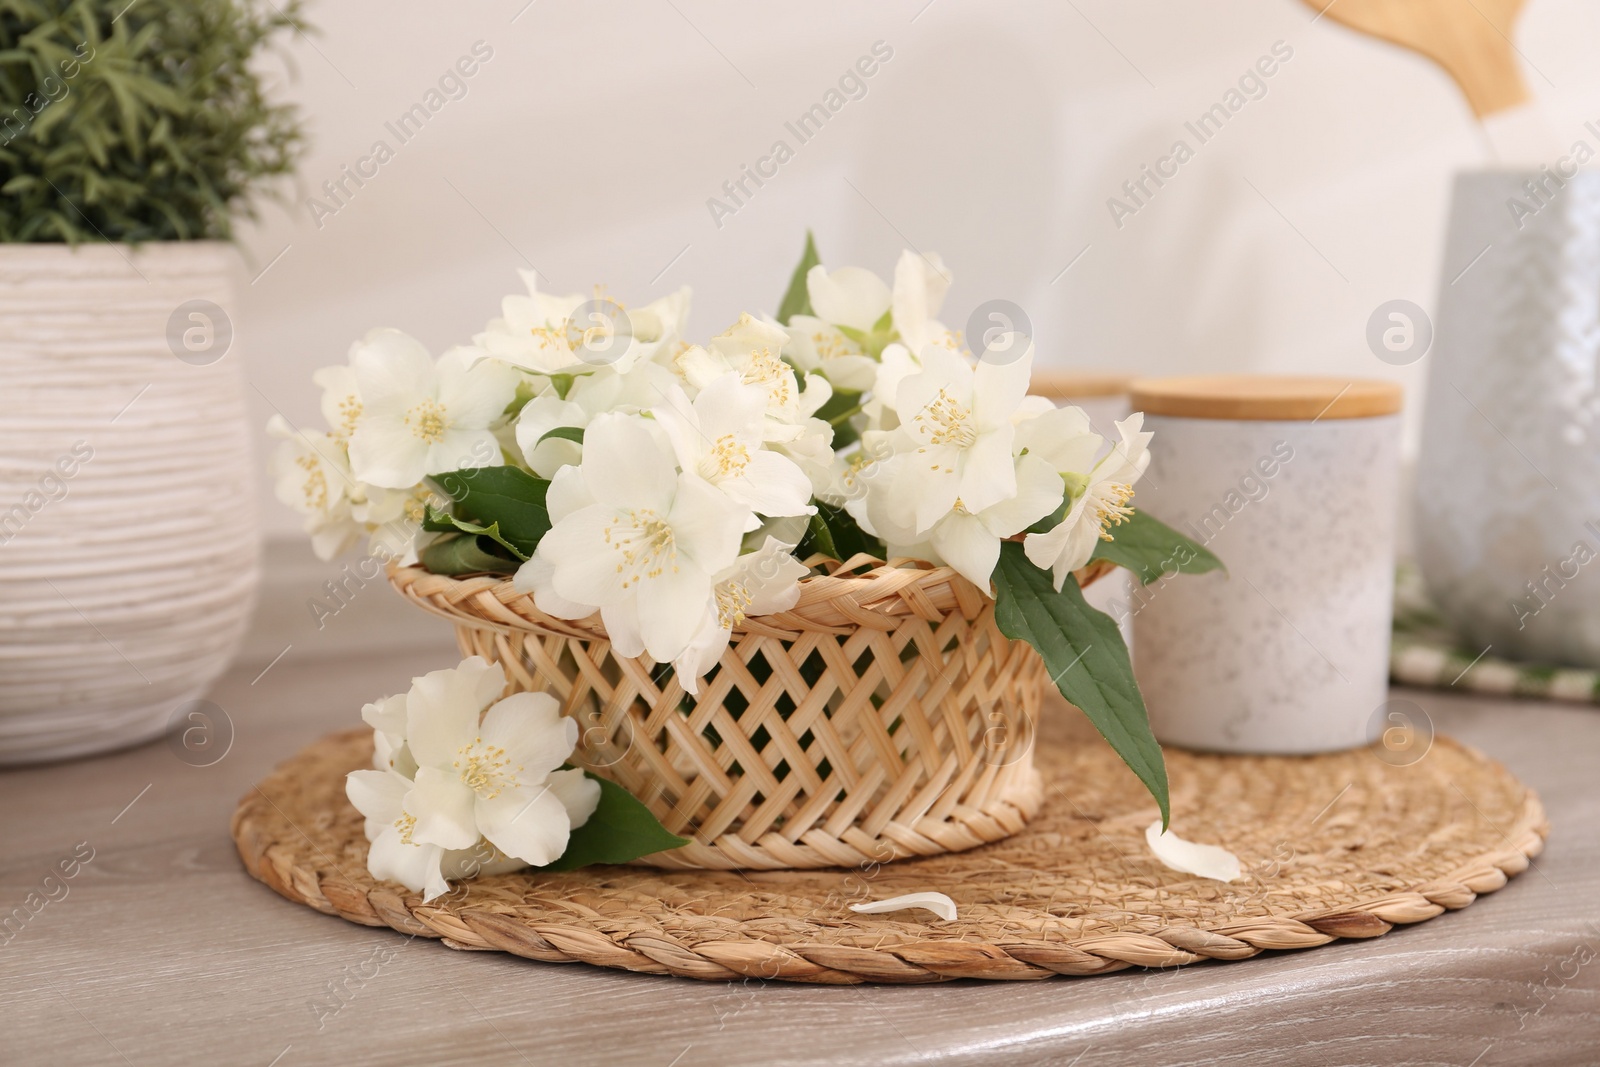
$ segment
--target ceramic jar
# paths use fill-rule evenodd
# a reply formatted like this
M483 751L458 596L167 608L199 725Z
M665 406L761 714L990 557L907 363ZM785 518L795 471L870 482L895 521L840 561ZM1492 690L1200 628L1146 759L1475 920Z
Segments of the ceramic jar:
M0 685L0 764L55 759L129 745L161 734L224 671L249 623L257 581L258 546L252 453L239 354L231 340L233 248L214 242L171 242L134 249L118 246L11 245L0 247Z
M1151 466L1138 485L1134 505L1205 545L1227 566L1227 572L1174 576L1140 589L1134 607L1134 668L1158 740L1183 747L1224 752L1311 753L1354 748L1376 737L1384 722L1392 603L1400 434L1400 388L1387 382L1241 376L1147 380L1133 385L1132 406L1146 413L1145 429L1153 431Z
M1497 657L1600 669L1600 173L1583 171L1561 181L1550 174L1499 171L1464 173L1456 181L1437 311L1438 317L1417 475L1416 534L1419 566L1435 605L1473 651L1491 649Z

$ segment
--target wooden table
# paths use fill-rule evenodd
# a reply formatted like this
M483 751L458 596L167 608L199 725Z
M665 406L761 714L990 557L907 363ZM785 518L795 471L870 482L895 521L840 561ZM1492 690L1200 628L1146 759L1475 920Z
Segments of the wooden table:
M375 1064L637 1064L660 1067L721 1063L894 1065L944 1058L954 1063L1120 1065L1176 1064L1419 1065L1598 1064L1600 1052L1600 710L1412 692L1440 728L1496 755L1541 792L1555 830L1548 851L1508 887L1467 908L1381 938L1231 963L1033 983L851 988L695 982L457 952L438 943L356 926L289 903L244 874L226 830L236 799L275 764L324 732L355 723L362 702L406 687L410 675L455 662L449 635L425 619L423 629L394 631L386 649L363 651L307 638L261 675L277 641L259 642L212 694L236 730L231 750L212 767L187 766L164 742L93 760L0 773L0 912L21 906L59 862L92 847L93 857L0 948L0 1064L235 1065ZM382 589L355 605L374 619L401 609Z

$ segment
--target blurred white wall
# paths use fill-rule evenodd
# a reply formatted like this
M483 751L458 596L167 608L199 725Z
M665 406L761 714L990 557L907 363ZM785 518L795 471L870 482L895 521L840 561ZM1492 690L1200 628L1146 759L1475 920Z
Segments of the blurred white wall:
M944 318L958 327L979 301L1007 296L1029 312L1043 362L1065 367L1120 367L1143 373L1289 371L1399 377L1409 388L1412 440L1426 360L1398 369L1377 360L1363 337L1377 305L1401 297L1433 309L1451 172L1494 162L1454 84L1423 59L1354 34L1294 0L1080 0L999 4L952 0L760 5L723 0L491 0L451 7L414 0L323 0L310 10L320 33L289 45L297 75L280 88L304 106L313 143L293 205L267 208L244 242L251 257L239 326L259 424L277 407L296 423L315 421L314 368L343 359L349 343L373 325L399 326L439 350L479 330L530 264L555 291L585 290L597 281L631 304L689 283L695 290L694 334L709 337L743 310L774 310L809 225L829 265L861 264L888 274L900 247L941 252L956 276ZM1515 36L1528 80L1565 144L1600 116L1600 8L1574 0L1531 0ZM1204 145L1187 128L1278 42L1294 53ZM819 101L880 40L893 54L804 145L784 126ZM1195 153L1119 227L1106 203L1182 138ZM706 202L782 139L795 154L718 227ZM394 154L369 178L338 205L322 192L383 140ZM404 144L387 127L415 104L443 103ZM429 102L425 95L480 41L472 73ZM269 534L296 530L295 517L271 501L264 504ZM338 211L312 211L311 196Z

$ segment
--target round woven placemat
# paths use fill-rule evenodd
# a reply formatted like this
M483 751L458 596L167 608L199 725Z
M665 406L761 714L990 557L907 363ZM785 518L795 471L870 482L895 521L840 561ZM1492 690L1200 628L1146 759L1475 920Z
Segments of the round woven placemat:
M1527 868L1549 830L1538 798L1497 763L1443 736L1412 765L1392 766L1373 749L1312 757L1238 757L1168 751L1175 832L1192 840L1222 844L1239 854L1246 875L1230 885L1188 876L1160 865L1145 846L1144 829L1157 816L1154 804L1109 748L1059 706L1036 754L1047 787L1044 808L1021 833L967 852L847 869L739 872L600 867L558 874L488 875L433 901L368 875L362 819L344 798L344 773L371 764L370 730L332 734L287 761L241 800L231 827L248 872L291 900L358 923L443 939L450 947L712 980L753 978L819 983L926 983L958 978L1033 979L1251 957L1265 950L1309 948L1341 938L1370 938L1469 904ZM861 916L848 905L928 890L945 892L959 905L958 919L947 923L923 911Z

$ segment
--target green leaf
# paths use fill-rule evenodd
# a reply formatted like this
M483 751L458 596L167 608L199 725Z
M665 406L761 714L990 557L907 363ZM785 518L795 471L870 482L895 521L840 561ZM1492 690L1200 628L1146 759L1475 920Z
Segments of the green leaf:
M1050 575L1029 563L1019 543L1005 542L995 572L997 626L1009 638L1027 642L1040 654L1051 678L1066 699L1079 708L1157 800L1164 828L1170 819L1168 784L1161 749L1150 729L1147 712L1133 676L1129 654L1114 620L1087 605L1075 580L1069 578L1059 593L1053 588Z
M1203 546L1141 511L1135 510L1123 523L1107 528L1114 540L1099 542L1091 558L1106 560L1132 571L1144 585L1170 573L1197 574L1225 568L1221 560Z
M584 440L585 429L581 427L574 427L564 426L554 428L541 435L538 443L551 439L559 439L574 442L581 445Z
M789 286L780 304L777 316L778 321L786 325L794 315L814 315L810 300L806 280L809 270L820 262L811 232L808 228L803 254L792 275Z
M887 549L883 542L865 532L847 511L818 501L813 501L818 511L810 517L807 530L796 550L796 556L803 560L816 551L842 562L861 552L882 559L886 557Z
M486 536L467 534L442 538L425 547L419 555L420 562L431 573L452 576L483 573L513 574L519 566L518 561L496 553L494 549L498 547L495 541Z
M531 556L551 524L544 500L549 483L513 466L492 466L479 468L468 468L434 476L432 480L456 505L452 510L455 517L486 527L494 524L505 542L514 547L525 559Z
M424 530L436 532L449 531L458 531L476 535L486 536L509 551L520 561L525 562L529 557L516 546L505 539L499 532L498 523L492 523L486 527L463 520L429 506L422 524Z
M597 809L582 826L572 831L565 853L550 864L533 869L540 871L565 871L595 864L617 864L686 845L689 840L668 832L646 807L619 785L585 771L590 779L600 783L601 795Z

